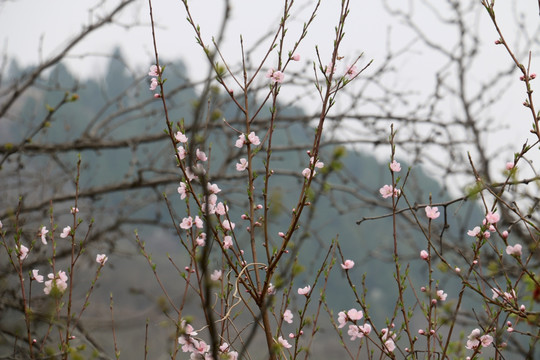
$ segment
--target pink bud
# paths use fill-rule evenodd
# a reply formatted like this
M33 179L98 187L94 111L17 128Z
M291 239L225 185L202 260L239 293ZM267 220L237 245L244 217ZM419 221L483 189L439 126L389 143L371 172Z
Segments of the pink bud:
M300 55L299 54L295 54L292 56L292 60L297 61L301 60L300 59Z
M431 302L432 305L434 305L438 302L437 301L436 299L432 299Z
M514 167L514 162L507 162L505 165L506 169L509 170L513 169Z
M507 324L507 326L511 327L512 326L512 322L510 321L508 321Z
M494 43L497 45L501 44L502 43L500 39L497 40L496 39Z
M426 288L424 287L422 287L420 288L421 292L425 292L426 290Z
M526 310L526 309L525 305L521 305L520 307L520 311L525 312Z
M295 335L292 333L290 333L289 336L289 338L293 339L294 337L295 339Z
M428 260L429 256L428 252L426 250L422 250L420 253L420 257L424 260Z
M425 334L425 331L423 329L419 329L418 332L418 334L423 335Z
M477 265L478 263L477 259L476 261L475 259L473 262L473 265Z
M454 269L456 273L460 273L461 271L462 270L458 267L454 267L456 268Z
M283 238L285 237L285 234L283 232L279 232L278 235Z
M430 330L430 334L433 335L435 334L435 330L431 329L433 330Z
M511 327L508 327L507 332L511 333L512 332L515 330Z
M155 99L156 97L156 99L161 97L161 95L157 93L156 92L153 96Z
M536 74L534 73L533 72L530 76L530 79L535 79L536 78Z
M504 230L506 231L503 231L502 235L503 239L507 239L509 234L508 231Z

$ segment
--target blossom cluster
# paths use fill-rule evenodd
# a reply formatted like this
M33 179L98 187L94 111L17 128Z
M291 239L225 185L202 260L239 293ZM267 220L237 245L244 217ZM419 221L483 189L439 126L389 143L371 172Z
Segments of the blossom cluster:
M148 74L150 76L152 76L149 89L151 91L157 90L156 89L159 84L159 80L158 80L162 73L162 67L157 68L159 67L156 65L152 65ZM154 97L156 98L160 98L160 94L155 92Z
M190 359L196 359L201 358L208 359L212 359L210 345L201 339L197 339L198 332L194 331L193 327L184 320L182 320L181 327L183 331L183 335L178 338L178 342L181 347L181 350L185 353L190 353ZM219 350L220 359L234 360L238 360L238 352L231 350L230 345L225 342L220 345Z
M44 276L39 274L39 269L33 269L32 271L31 280L44 284L43 290L46 295L53 294L63 294L67 288L69 278L65 271L60 270L55 273L49 273L47 276L48 280L44 281ZM16 247L16 252L17 256L21 262L27 258L30 252L29 248L22 244L18 244ZM47 235L49 231L46 226L41 226L37 234L43 245L48 245ZM95 261L103 267L109 258L105 254L98 254ZM65 226L60 236L62 238L66 238L72 234L72 230L70 226ZM70 211L74 214L78 213L80 209L72 207ZM3 226L1 220L0 222L0 230Z

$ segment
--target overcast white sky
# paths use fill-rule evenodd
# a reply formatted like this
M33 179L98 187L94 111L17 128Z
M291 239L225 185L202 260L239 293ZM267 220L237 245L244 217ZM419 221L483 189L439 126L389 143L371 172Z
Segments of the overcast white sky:
M0 1L0 50L15 58L23 65L32 65L55 54L66 41L90 21L89 9L100 1L80 0L54 0L42 1L28 0ZM391 46L396 49L405 46L412 38L411 32L384 11L381 1L356 0L352 2L343 55L350 60L364 51L366 59L381 61L385 53L390 30ZM134 71L145 74L153 59L153 51L149 20L148 1L141 0L125 10L119 18L119 23L135 26L128 28L113 26L97 32L70 53L74 57L85 54L106 55L119 45ZM164 60L180 58L187 63L191 78L200 79L206 74L206 60L194 39L193 31L185 19L185 10L180 0L153 0L154 14L159 27L157 34L160 56ZM232 64L239 62L239 35L243 36L246 48L255 45L262 34L279 19L282 1L248 0L232 0L233 11L222 51ZM319 46L324 62L329 59L340 0L323 0L319 13L308 37L298 51L306 62L315 60L315 45ZM533 34L540 24L537 0L520 0L516 2L497 1L499 21L510 41L520 48L524 42L515 40L516 29L515 20L523 15L526 33ZM496 35L487 14L481 14L474 22L480 38L486 45L481 48L484 58L474 75L481 79L491 75L494 70L509 65L509 59L502 49L493 45ZM421 89L424 82L433 82L433 74L441 65L437 57L429 58L416 49L403 59L402 70L395 86L407 85L414 89ZM192 13L208 42L219 26L223 1L211 0L190 1ZM504 140L522 144L530 121L524 107L518 108L524 97L523 89L519 89L500 101L501 117L517 114L525 118L526 123L518 122L511 127L518 130L513 138L507 132L492 141ZM415 6L415 21L430 36L440 44L452 44L455 30L444 25L422 6ZM68 65L81 77L102 75L107 61L97 56L81 60L74 58ZM307 6L290 23L289 32L295 40L304 21L308 19L312 6ZM411 2L402 0L389 0L389 4L405 6ZM314 2L309 0L297 0L296 9L302 9L304 4ZM110 8L118 2L108 0L105 7ZM517 11L512 10L507 3L517 3ZM95 17L104 11L103 6L94 11ZM533 53L533 71L538 63Z

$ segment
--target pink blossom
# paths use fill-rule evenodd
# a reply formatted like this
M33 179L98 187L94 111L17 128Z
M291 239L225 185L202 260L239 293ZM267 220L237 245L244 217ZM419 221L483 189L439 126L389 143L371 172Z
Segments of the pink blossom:
M354 261L350 260L345 260L343 264L341 264L341 266L344 270L348 270L353 268L355 264Z
M346 75L351 79L355 77L358 73L358 71L356 65L352 65L347 67Z
M393 160L391 164L389 166L392 172L397 172L401 171L401 167L400 163L395 160Z
M338 321L339 325L338 328L341 328L345 326L347 322L348 316L347 318L347 314L343 311L342 311L338 313Z
M508 245L506 248L506 253L509 255L517 256L521 256L522 252L522 246L521 244L517 244L513 246Z
M492 300L494 300L499 297L502 293L497 289L493 288L491 289L492 293Z
M183 218L183 219L181 223L180 222L180 227L187 230L191 228L193 225L193 220L191 216L190 216Z
M232 237L228 235L224 237L223 242L223 247L224 249L228 249L232 247L233 245Z
M234 230L235 226L236 225L228 220L224 220L222 224L223 229L228 230Z
M243 133L239 135L237 141L236 139L235 147L240 148L246 143L245 140L245 136Z
M44 293L48 295L53 290L51 289L55 288L62 293L67 289L67 284L68 278L65 272L63 271L59 271L57 276L56 277L53 273L49 273L48 276L49 280L44 283L45 287L44 289Z
M491 235L491 234L487 229L483 234L484 238L489 239Z
M248 134L248 139L251 144L256 146L260 145L260 140L258 136L253 132L250 132L249 136Z
M446 300L447 296L447 294L442 290L437 290L437 296L439 300L444 301Z
M270 79L272 84L278 83L282 83L284 79L284 75L281 71L277 70L277 71L272 68L270 69L269 69L266 75L266 77Z
M504 296L507 301L510 301L517 298L515 290L512 289L510 292L504 292Z
M481 228L479 226L475 226L477 227L474 227L474 229L470 230L467 232L468 236L475 237L481 232Z
M180 160L182 160L186 158L187 152L183 146L179 146L178 148L177 146L177 153Z
M390 339L386 340L384 345L389 352L393 352L395 349L396 348L395 343L393 340L394 339Z
M335 73L335 66L333 62L331 62L326 66L325 71L326 75L328 76Z
M267 293L270 295L272 295L276 293L276 290L275 286L271 283L269 283L269 285L267 289Z
M97 254L96 258L96 262L102 265L103 265L107 262L108 258L106 255L107 254Z
M188 140L187 136L183 133L179 131L177 133L176 131L175 138L176 140L181 143L186 143Z
M379 189L379 191L382 197L385 198L392 197L390 196L398 197L400 193L400 190L398 189L394 189L394 187L390 185L384 185L383 187Z
M228 206L225 205L221 202L220 202L216 205L215 212L219 215L225 215L228 210Z
M199 161L203 161L204 162L208 160L207 156L206 155L203 151L201 151L198 149L196 149L196 156Z
M66 226L63 230L63 231L60 235L61 238L65 238L69 236L70 234L71 228L70 226Z
M158 67L156 65L152 65L150 68L150 72L147 74L150 76L160 76L162 69L162 67L161 66L158 71Z
M431 219L435 219L439 217L440 215L440 214L437 207L426 206L425 210L426 214L427 217Z
M48 232L47 228L44 225L40 230L39 234L38 234L41 238L42 243L45 245L47 245L46 235Z
M45 278L41 275L39 275L39 270L35 269L33 270L32 271L33 277L31 277L39 283L43 283L44 279Z
M307 180L311 175L311 170L309 168L305 168L302 172L302 174Z
M192 171L190 167L186 167L185 171L187 179L191 181L192 181L197 179L197 175Z
M29 250L27 247L21 244L17 249L19 259L22 261L23 260L27 257Z
M206 342L202 340L198 341L194 341L195 350L194 353L203 354L209 351L210 349L210 345L206 344Z
M350 340L353 341L357 338L361 338L365 335L359 331L359 327L357 325L351 324L350 326L349 324L349 329L347 333L350 337Z
M490 345L493 341L493 337L487 334L480 336L481 332L480 329L474 329L468 337L468 339L466 347L468 349L475 349L482 345L482 347L486 347Z
M196 227L200 229L203 228L203 224L204 226L202 219L198 216L196 216L194 222Z
M365 335L369 335L371 332L372 328L370 324L366 323L362 326L359 326L359 330Z
M203 231L203 233L199 234L195 241L197 245L197 246L204 247L206 244L206 235Z
M236 164L236 170L240 172L246 170L248 166L248 163L246 159L245 158L241 158L239 163Z
M210 276L211 280L213 281L217 281L221 279L222 275L222 271L217 269L213 271L213 272Z
M312 165L315 161L314 167L314 168L318 168L320 169L324 167L324 163L320 161L317 160L316 163L314 157L310 157L310 165L311 163Z
M158 86L158 82L156 78L152 78L151 80L151 84L150 85L149 90L154 91L157 87Z
M500 219L500 217L498 213L496 213L488 212L488 213L485 218L489 224L493 224L497 223Z
M307 286L303 288L299 288L298 290L298 294L301 295L306 295L310 292L311 288L309 284L308 286Z
M222 191L221 190L218 186L219 185L215 184L208 183L207 186L208 191L213 194L216 194Z
M428 252L425 250L421 250L420 255L420 257L424 260L428 260L429 256Z
M382 341L385 341L385 345L386 349L390 352L393 352L395 349L395 344L393 339L395 339L396 335L391 331L390 331L386 328L380 330L383 335L381 338Z
M282 338L282 336L279 336L278 341L284 348L288 349L292 347L292 345L288 343L288 341L287 340Z
M186 198L186 184L184 182L180 182L179 187L178 186L177 190L180 195L182 200Z
M361 310L359 311L353 308L354 309L350 309L347 313L347 315L350 320L355 321L359 320L363 318L363 313Z
M283 313L283 317L284 321L290 324L293 322L293 316L292 312L288 309Z

